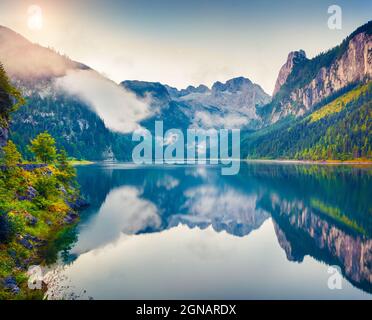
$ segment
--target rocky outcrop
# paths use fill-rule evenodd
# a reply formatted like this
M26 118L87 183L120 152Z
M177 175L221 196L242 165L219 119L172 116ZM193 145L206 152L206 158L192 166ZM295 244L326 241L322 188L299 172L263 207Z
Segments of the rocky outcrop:
M51 172L47 167L49 165L45 164L18 164L17 166L25 170L26 171L32 171L38 169L46 168L45 172L46 171L49 175ZM6 170L6 166L4 165L0 165L0 171L2 171Z
M12 276L8 276L1 282L3 282L2 284L6 290L8 290L14 294L18 294L20 292L20 288L18 287L16 279Z
M27 186L27 188L24 193L23 195L18 195L18 200L23 201L30 201L34 199L37 195L38 193L36 189L31 186Z
M294 65L299 63L305 60L306 59L306 55L305 51L301 50L297 51L289 52L286 63L282 66L279 72L278 76L273 93L273 96L275 96L286 81L290 73L292 72Z
M272 123L290 114L297 116L301 116L315 105L325 98L346 87L351 84L372 79L372 36L371 32L372 24L371 22L364 27L368 30L356 34L345 43L324 54L325 60L334 55L335 59L331 63L320 68L312 79L305 84L298 87L296 86L283 97L279 103L279 107L274 108L272 112L271 119ZM304 54L299 54L291 53L288 58L287 62L280 71L274 91L274 95L278 93L282 87L286 83L295 63L304 59ZM308 61L307 69L312 69L316 67L316 61L321 60L317 57ZM298 80L302 81L304 76L300 76ZM337 54L337 50L341 52L341 55Z
M363 80L365 78L372 78L372 35L368 35L365 33L361 33L354 37L350 42L347 50L341 58L333 63L330 68L321 68L316 77L306 86L293 92L291 95L292 100L302 103L306 109L319 102L324 98L352 83Z

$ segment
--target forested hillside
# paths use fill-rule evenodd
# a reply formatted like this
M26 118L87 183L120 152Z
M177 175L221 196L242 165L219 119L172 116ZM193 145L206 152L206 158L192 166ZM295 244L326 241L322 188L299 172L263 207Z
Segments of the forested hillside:
M78 216L77 210L83 206L87 205L81 198L75 179L75 171L68 161L67 153L62 149L57 149L53 137L46 132L40 134L31 141L27 139L30 144L27 149L33 161L25 163L14 142L8 139L8 122L14 112L24 101L17 89L12 86L0 63L0 127L5 134L0 147L0 299L24 299L43 298L43 290L29 290L27 271L31 265L39 264L50 258L54 259L58 258L51 252L51 244L77 220ZM52 253L49 258L46 252Z
M125 153L122 152L124 148L120 141L126 142L127 137L110 131L105 125L103 120L95 113L87 108L82 102L72 97L62 95L41 97L38 92L27 98L27 104L14 114L11 129L11 138L17 144L22 154L29 159L31 155L26 146L36 135L47 130L56 140L57 146L66 150L69 155L79 159L100 160L114 158L121 159L125 159Z
M243 157L254 158L320 160L328 159L343 160L362 158L372 159L372 138L371 134L372 124L372 81L359 85L349 91L342 90L340 96L336 97L331 101L327 100L317 106L315 111L298 119L286 120L264 130L248 134L244 138L242 142Z

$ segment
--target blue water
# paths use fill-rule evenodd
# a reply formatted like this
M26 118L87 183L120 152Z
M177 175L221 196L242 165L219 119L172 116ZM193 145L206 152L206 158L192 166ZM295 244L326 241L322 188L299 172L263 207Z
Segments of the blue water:
M318 299L372 299L372 169L334 166L252 163L242 163L240 173L234 176L221 176L220 166L137 166L129 164L99 164L78 167L78 178L82 192L91 205L82 215L81 221L74 231L77 240L62 252L59 272L60 280L54 287L65 295L74 293L77 298L116 299Z

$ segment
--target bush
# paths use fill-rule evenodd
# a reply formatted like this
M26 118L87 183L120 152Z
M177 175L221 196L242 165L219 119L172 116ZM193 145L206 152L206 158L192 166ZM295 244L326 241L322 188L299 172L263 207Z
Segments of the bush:
M44 198L47 199L52 197L58 195L58 190L57 186L58 182L54 176L41 176L36 179L36 180L34 184L34 188L38 191L39 196Z

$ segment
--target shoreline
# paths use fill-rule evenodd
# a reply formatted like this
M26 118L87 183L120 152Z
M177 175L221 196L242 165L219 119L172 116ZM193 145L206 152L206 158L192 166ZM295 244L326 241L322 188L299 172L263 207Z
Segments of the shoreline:
M359 165L372 166L372 160L347 160L343 161L339 160L306 160L284 159L231 159L231 161L248 162L267 163L290 164L303 164L326 165ZM148 164L137 164L133 162L129 161L108 161L102 160L104 161L90 161L78 162L74 163L70 162L71 165L76 166L81 166L97 164L104 164L108 165L119 164L143 166L156 165L156 166L163 165L172 166L172 165L176 166L183 165L190 165L186 163L178 164L177 163L173 164L169 164L165 163L159 164L154 163ZM197 161L195 164L190 164L193 165L198 165ZM207 162L206 165L211 164Z
M303 164L324 165L359 165L372 166L372 161L368 160L347 160L343 161L339 160L295 160L287 159L289 160L281 159L246 159L241 161L250 162L272 163L293 164Z

